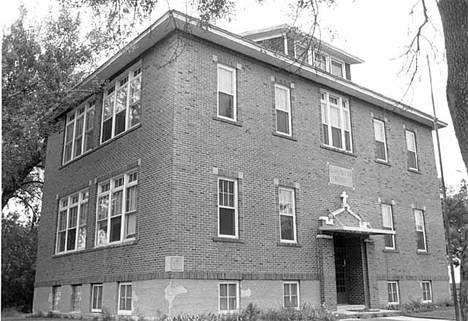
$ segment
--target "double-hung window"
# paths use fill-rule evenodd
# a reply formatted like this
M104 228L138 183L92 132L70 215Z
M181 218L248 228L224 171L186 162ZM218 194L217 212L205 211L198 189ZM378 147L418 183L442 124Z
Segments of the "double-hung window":
M56 253L62 253L85 249L86 243L86 233L88 205L89 191L88 189L84 190L61 199L59 203L58 223L57 234Z
M276 120L276 132L286 135L291 136L291 114L290 93L290 89L286 87L279 85L275 84L275 98Z
M72 285L71 304L72 312L80 312L81 310L82 290L82 285Z
M374 119L373 123L374 125L375 148L376 155L376 159L381 161L386 162L388 161L387 154L387 147L385 129L385 124L384 122L380 120Z
M339 96L323 91L321 94L321 104L323 139L324 145L336 148L343 151L352 152L352 141L349 104L347 100Z
M409 169L418 170L418 160L416 144L416 140L415 133L411 131L406 130L405 132L406 138L407 151L408 159L408 167Z
M344 63L340 61L333 58L331 58L330 65L330 72L334 75L343 78L344 76Z
M92 145L94 122L95 100L92 100L87 102L82 106L72 111L67 114L65 132L65 138L63 158L63 162L64 164L80 156L84 153L92 149Z
M423 303L427 303L432 302L432 292L431 281L423 281L421 282L422 292L422 301Z
M217 111L218 117L224 118L235 121L237 117L236 112L236 69L232 68L222 65L218 64L217 69L218 97L218 106Z
M398 282L396 281L390 281L387 283L388 303L388 304L392 305L399 304L399 297Z
M91 311L94 312L101 312L102 310L102 301L103 289L103 285L101 284L93 284L91 288Z
M222 237L237 238L238 236L238 220L237 197L237 181L235 180L224 178L218 178L218 236Z
M292 243L297 243L296 232L296 223L295 200L294 189L280 187L278 191L279 204L280 226L280 238L281 242Z
M284 308L289 308L298 309L299 307L299 283L297 282L284 282L283 285L283 304Z
M121 314L131 314L132 308L132 284L130 283L120 283L119 286L119 298L118 313Z
M103 104L102 129L101 138L102 143L116 136L140 123L141 109L141 66L137 66L132 68L119 76L117 81L105 89Z
M426 237L425 226L424 218L424 214L422 210L415 209L414 212L415 220L416 232L417 250L420 251L427 251Z
M392 206L389 204L381 204L382 215L383 229L391 231L394 231L393 215L392 210ZM385 245L385 249L395 249L395 236L393 235L385 235L384 237Z
M130 239L135 237L136 230L137 196L138 172L134 171L111 179L99 184L98 188L96 242L97 246L120 242L126 239Z
M237 282L228 282L224 283L219 283L219 311L222 313L230 313L238 311L239 307L239 287Z

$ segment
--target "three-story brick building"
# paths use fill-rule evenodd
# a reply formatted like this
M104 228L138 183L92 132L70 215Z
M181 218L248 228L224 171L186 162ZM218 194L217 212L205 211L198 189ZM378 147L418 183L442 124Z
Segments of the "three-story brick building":
M107 311L112 314L154 316L160 314L227 312L239 310L251 302L262 308L300 307L305 304L335 308L337 304L360 304L374 308L416 299L435 302L449 297L444 236L432 139L432 117L351 82L351 66L363 61L324 42L312 47L308 38L283 26L236 35L176 12L169 12L81 83L83 91L104 80L106 84L76 107L58 117L62 130L49 136L33 310L89 313Z

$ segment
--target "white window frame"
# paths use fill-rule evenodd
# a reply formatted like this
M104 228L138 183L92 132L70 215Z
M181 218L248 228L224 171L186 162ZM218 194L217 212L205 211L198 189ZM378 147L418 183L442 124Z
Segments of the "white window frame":
M85 189L67 196L59 200L59 207L57 221L56 244L56 254L60 254L84 250L86 246L87 222L89 194L89 188ZM74 249L68 249L69 233L75 228ZM76 225L70 226L73 223L71 219L71 210L77 208L76 219ZM60 240L61 235L65 235L64 244L64 249L60 250L61 241ZM82 241L82 245L80 248L79 246L80 239ZM65 215L64 221L62 221L62 215ZM64 222L65 226L62 226Z
M234 179L223 177L218 177L217 182L217 197L218 219L218 237L226 238L230 238L237 239L238 237L238 187L237 185L238 183L236 179ZM225 234L221 234L220 225L221 217L221 208L224 208L234 210L235 222L235 231L234 235ZM233 182L234 190L234 206L221 205L220 192L220 181L224 181Z
M98 183L98 190L96 206L96 228L95 245L96 247L105 246L112 244L116 244L135 239L136 231L136 224L138 209L138 186L139 174L138 170L133 170L124 174L114 177L109 180ZM113 241L111 243L111 227L112 219L120 217L120 235L119 240ZM116 193L121 193L120 213L113 216L112 215L113 206ZM135 191L134 208L127 211L127 198L130 188ZM130 220L130 216L134 216L134 226L135 230L134 233L127 235L126 230ZM101 212L105 215L104 219L100 217L101 211L100 212L101 199L107 199L107 205L102 205L103 211ZM105 235L99 228L100 224L107 222ZM118 186L117 184L123 184Z
M91 287L91 312L102 312L103 294L103 284L92 284ZM94 305L94 299L95 293L94 288L99 289L100 287L100 292L98 289L97 293L99 294L96 303L100 306L96 307Z
M131 282L120 282L118 288L118 314L121 315L131 315L133 310L133 294L132 296L133 291L133 287ZM121 304L121 296L122 292L121 287L125 286L127 290L125 292L126 296L124 297L131 300L130 306L130 310L126 309L122 309ZM131 293L129 298L128 294L128 286L130 286Z
M289 281L287 282L283 282L283 307L286 308L299 309L301 305L300 302L300 285L298 281ZM289 295L288 297L291 302L292 295L291 294L291 287L295 285L296 286L297 294L297 306L293 307L287 307L286 304L285 300L286 298L285 287L288 286L289 288Z
M342 78L346 78L346 75L345 64L343 61L332 56L329 56L329 72L335 76ZM333 73L333 62L337 63L341 65L341 75L336 75L338 74Z
M430 281L421 281L422 297L422 302L425 303L430 303L433 301L432 286L432 282ZM427 297L427 293L430 297L428 299ZM426 295L426 299L425 297Z
M405 130L405 132L406 144L408 153L414 153L415 161L415 166L417 167L411 167L409 163L409 156L408 159L408 167L409 169L418 171L419 169L418 161L418 157L416 141L416 133L412 131L408 130Z
M141 104L142 90L142 69L141 62L139 62L121 74L104 90L102 108L101 127L100 140L101 144L111 140L122 135L130 129L141 124L141 112L142 108ZM119 91L126 92L125 113L125 127L120 133L116 133L116 121L118 112L117 111L117 94ZM138 106L139 113L138 116L138 121L134 125L130 124L131 120L131 112L132 108ZM104 123L109 120L111 121L111 132L110 136L104 140ZM105 118L105 105L108 98L112 101L112 113L109 117ZM139 88L137 91L138 100L132 101L132 83L139 83ZM121 82L126 81L125 84Z
M380 161L387 162L388 162L387 144L386 139L386 129L385 122L377 119L373 119L374 129L374 137L375 141L383 144L384 148L384 158L379 158L379 156L377 152L378 149L376 145L376 159ZM381 135L384 137L379 137Z
M321 91L321 104L322 132L324 136L323 144L332 148L346 152L353 153L353 142L351 122L351 113L349 105L349 100L335 94L330 93L326 91ZM337 109L339 117L340 127L333 127L340 130L341 143L342 147L333 146L333 139L331 119L331 108ZM346 146L346 133L349 132L349 150ZM329 99L336 99L339 104L331 104ZM325 134L327 134L328 142L325 141ZM323 127L326 126L326 129Z
M62 163L65 164L91 151L93 147L92 142L94 127L95 104L96 106L95 99L91 99L68 113L66 117L65 130L63 149L63 156ZM81 130L78 130L77 124L80 119L82 121ZM70 152L69 157L67 151L70 147ZM67 140L70 132L70 136L71 140ZM78 154L77 150L78 146L80 151Z
M330 55L326 53L322 52L318 50L314 50L312 55L310 64L319 69L323 71L330 72ZM324 67L326 68L322 68L322 61L317 60L317 57L320 56L321 58L325 58L325 63Z
M217 117L228 120L233 121L237 121L237 80L236 69L222 64L217 64ZM233 96L233 118L220 115L220 101L219 97L220 97L219 93L222 93ZM230 72L232 76L231 78L232 86L232 93L225 91L220 88L220 69Z
M292 188L280 187L278 189L278 204L279 214L280 242L283 243L297 243L297 237L296 218L296 214L295 193L295 189ZM292 217L293 227L293 240L285 239L282 238L282 229L281 231L282 225L281 227L282 216L288 217ZM291 193L292 207L292 213L289 213L281 210L281 191Z
M277 84L275 84L275 103L276 125L276 132L282 135L285 135L291 137L292 135L292 116L291 107L290 92L290 88ZM288 129L289 133L283 132L278 130L278 111L284 112L287 113L288 117ZM286 110L282 108L283 106L279 106L280 104L279 102L280 100L278 91L280 91L283 90L286 92L286 107L285 105Z
M418 237L418 233L422 233L424 244L424 249L419 249L418 244L417 247L417 251L420 252L427 252L427 248L426 231L425 224L424 211L419 209L414 209L415 227L417 235ZM418 216L420 219L420 221L418 221Z
M394 231L393 210L393 208L391 204L382 203L381 206L382 219L382 223L383 229L387 230ZM394 250L395 250L396 247L395 242L395 235L386 235L383 237L391 237L392 243L393 246L389 247L386 244L384 239L384 243L385 249ZM389 216L386 220L385 216L387 215Z
M75 285L71 285L71 312L81 312L82 292L82 285L80 284L73 284Z
M388 304L391 305L396 305L400 304L399 290L399 286L398 281L388 281L387 284L387 290ZM393 300L394 295L396 295L396 301L390 301L390 296Z
M220 282L218 286L218 312L224 314L235 313L239 311L240 303L240 289L239 282ZM236 300L236 304L235 309L229 309L229 298L233 296L229 296L229 285L235 285L236 287L235 296ZM227 305L228 309L226 310L221 310L221 298L222 300L221 293L221 286L223 286L224 284L228 288L226 289L227 293L227 296L225 297L227 301Z

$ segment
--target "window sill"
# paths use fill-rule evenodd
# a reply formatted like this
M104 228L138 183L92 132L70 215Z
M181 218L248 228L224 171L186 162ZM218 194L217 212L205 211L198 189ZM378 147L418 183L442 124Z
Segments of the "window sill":
M357 155L351 152L350 152L333 147L326 145L322 144L321 143L320 148L335 152L336 152L353 157L357 157Z
M213 116L213 120L219 121L233 125L240 127L244 126L242 124L242 123L237 120L232 120L224 118L222 118L217 116Z
M400 253L400 251L396 249L388 249L384 248L382 251L385 253Z
M303 247L297 243L289 243L281 242L277 242L277 246L290 247L299 248Z
M426 251L419 250L418 249L416 254L419 255L430 255L430 253Z
M127 245L131 245L137 243L137 239L136 238L132 238L130 239L126 239L119 242L116 242L108 244L99 245L95 245L93 249L110 248L123 246Z
M391 164L387 161L382 160L378 159L375 159L375 162L379 164L391 167Z
M274 136L286 139L297 142L297 139L292 136L288 136L288 135L276 132L272 132L273 136Z
M232 238L218 237L214 237L212 238L213 242L219 242L236 243L243 244L245 243L237 238Z
M408 168L408 171L416 174L421 174L419 170L417 169L412 168Z

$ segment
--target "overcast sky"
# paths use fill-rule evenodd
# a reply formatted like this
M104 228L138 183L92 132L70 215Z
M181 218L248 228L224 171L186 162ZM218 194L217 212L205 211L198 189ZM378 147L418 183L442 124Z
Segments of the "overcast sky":
M421 73L412 87L408 88L410 74L401 71L403 64L403 58L398 59L405 51L405 47L411 42L412 36L422 20L421 10L418 6L413 9L413 1L403 0L357 0L353 1L342 1L339 5L322 8L320 12L320 38L364 60L363 64L353 66L353 81L368 88L405 103L432 115L432 106L427 68L426 53L430 56L433 81L434 94L438 118L448 123L448 127L440 131L445 178L448 185L458 186L462 178L468 179L465 166L462 160L451 122L445 96L446 67L444 59L444 47L440 20L434 2L428 2L430 14L434 24L429 24L425 30L425 36L431 41L432 49L425 51L420 62ZM218 21L217 26L235 33L286 23L293 24L290 6L294 0L264 0L262 6L254 0L237 0L236 5L236 12L230 21ZM192 7L183 0L168 0L159 2L152 16L152 22L159 17L170 8L196 15ZM16 8L21 1L1 1L1 25L9 24L17 14ZM23 0L39 15L46 13L46 0ZM294 24L305 31L309 29L310 20L303 16ZM424 49L429 49L428 43L423 43Z

